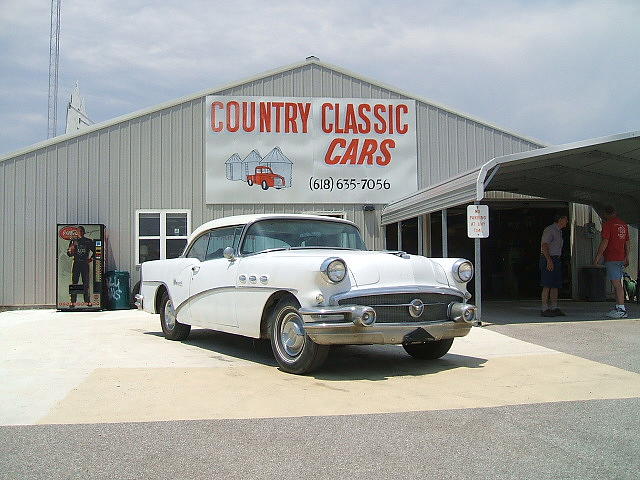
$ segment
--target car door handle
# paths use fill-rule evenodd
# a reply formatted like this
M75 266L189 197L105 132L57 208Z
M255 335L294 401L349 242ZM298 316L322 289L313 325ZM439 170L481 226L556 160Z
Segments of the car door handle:
M191 268L194 275L198 273L200 269L200 266L199 266L195 265L197 266L192 266Z

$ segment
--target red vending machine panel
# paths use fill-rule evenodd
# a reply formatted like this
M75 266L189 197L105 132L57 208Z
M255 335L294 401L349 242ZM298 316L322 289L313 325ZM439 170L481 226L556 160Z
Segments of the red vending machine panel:
M105 269L105 227L101 224L57 224L57 280L56 284L57 292L57 310L101 310L105 307L104 285L103 281Z

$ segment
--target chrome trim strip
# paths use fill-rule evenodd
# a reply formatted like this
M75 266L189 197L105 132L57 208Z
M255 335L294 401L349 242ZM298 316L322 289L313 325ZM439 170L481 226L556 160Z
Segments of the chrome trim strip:
M340 300L363 296L369 296L393 294L411 294L428 293L447 295L453 295L465 299L470 298L469 294L455 288L449 287L419 286L403 286L401 287L375 288L356 290L351 290L347 292L334 295L329 299L329 305L337 305Z
M220 287L216 287L209 289L205 290L187 298L176 308L176 315L187 304L193 301L211 293L212 292L220 290L240 289L245 290L253 289L258 290L286 291L295 295L298 290L282 288L266 286L255 284L256 285L226 286Z
M406 304L380 304L374 305L372 306L377 308L380 307L410 307L413 305L410 303ZM448 303L442 302L440 303L423 303L422 305L426 307L427 306L445 305L449 305Z
M142 283L142 285L152 286L156 286L156 287L164 284L164 282L158 281L153 281L143 280Z

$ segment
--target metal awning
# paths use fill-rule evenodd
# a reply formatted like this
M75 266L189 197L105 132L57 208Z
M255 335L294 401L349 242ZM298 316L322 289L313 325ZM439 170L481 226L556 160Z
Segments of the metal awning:
M503 191L563 201L587 204L600 211L606 205L613 205L622 219L633 225L640 225L640 131L636 131L498 157L479 167L434 186L419 191L385 207L382 212L382 223L387 224L459 205L484 200L486 191Z

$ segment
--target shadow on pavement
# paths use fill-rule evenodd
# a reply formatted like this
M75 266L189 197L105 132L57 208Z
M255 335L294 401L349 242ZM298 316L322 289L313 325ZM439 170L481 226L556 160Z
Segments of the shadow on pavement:
M482 310L482 324L506 325L511 324L546 323L588 322L599 321L618 321L618 319L610 319L605 315L613 306L612 301L600 302L586 302L567 300L560 300L559 307L567 316L549 317L541 317L540 302L527 300L521 301L491 301L483 303ZM626 305L628 316L627 320L640 319L640 305L632 303Z
M479 368L485 363L486 359L454 354L448 354L437 360L418 360L409 356L400 345L347 345L332 347L324 366L309 375L319 380L332 381L365 380L384 380L390 377L407 376L423 376L457 368ZM193 329L188 339L181 342L220 354L268 366L278 367L271 350L270 342L206 329ZM145 334L163 337L163 332L145 332Z

